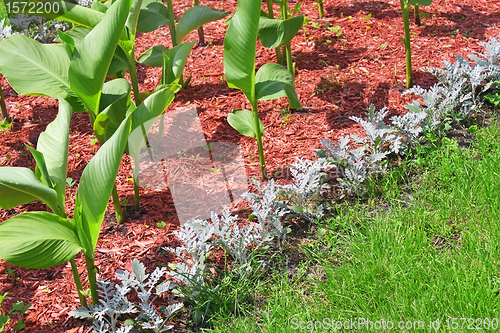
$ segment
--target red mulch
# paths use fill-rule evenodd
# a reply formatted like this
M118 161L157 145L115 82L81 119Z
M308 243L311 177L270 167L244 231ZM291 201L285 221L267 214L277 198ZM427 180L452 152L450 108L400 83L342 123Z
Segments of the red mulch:
M342 136L359 132L360 126L349 120L350 116L362 116L372 102L377 108L388 107L391 115L405 113L403 106L412 100L411 96L400 97L404 89L405 63L402 22L399 1L325 1L325 16L317 29L310 25L319 20L313 0L306 0L301 11L311 22L307 25L305 37L302 29L292 42L292 50L297 69L296 81L297 93L306 111L292 113L287 121L280 114L280 109L287 105L285 100L259 102L260 116L265 125L264 150L269 173L294 161L296 157L314 158L322 138L335 140ZM172 232L179 224L169 191L141 190L141 212L133 213L133 183L129 157L124 157L117 179L119 198L128 200L129 219L122 225L115 224L113 205L108 208L96 254L100 278L113 279L116 269L129 269L132 258L140 259L151 271L160 264L166 264L175 258L160 254L162 246L177 246ZM453 61L456 55L466 56L482 49L477 43L497 36L500 31L500 5L497 1L477 0L463 0L458 3L448 0L435 0L431 7L421 7L421 12L428 14L420 28L412 24L412 51L415 83L427 88L435 82L435 78L419 69L425 66L442 67L443 60ZM186 66L185 77L193 75L189 88L178 93L169 111L188 104L196 105L207 142L225 141L240 145L248 176L259 175L259 170L249 157L256 161L258 154L255 140L241 136L227 124L226 116L233 109L250 108L242 93L227 87L223 75L223 39L227 27L220 21L204 26L207 47L198 47L193 50ZM16 300L34 303L26 316L27 332L90 332L89 325L66 315L79 304L69 264L42 270L30 270L14 267L16 274L13 280L5 271L11 265L0 259L0 294L8 292L2 307L5 314ZM56 116L57 104L54 99L32 96L18 96L2 76L1 81L9 112L16 118L11 131L0 131L0 166L34 167L35 163L24 144L35 146L39 134ZM73 114L71 127L68 177L78 181L85 166L99 147L92 144L92 131L86 114ZM171 45L167 26L137 38L136 57L155 44ZM140 91L152 91L160 81L160 69L138 65ZM0 222L24 211L47 210L41 203L35 202L9 210L0 210ZM257 66L276 60L274 50L266 50L259 45ZM201 4L234 12L236 1L205 1ZM68 211L73 208L76 185L68 190ZM191 5L174 0L178 15ZM81 270L82 278L86 277L83 258L79 255L76 261ZM340 35L323 27L328 24L340 27ZM337 79L340 86L329 85L321 78ZM166 229L159 228L155 223L166 221ZM197 33L192 33L186 41L197 40Z

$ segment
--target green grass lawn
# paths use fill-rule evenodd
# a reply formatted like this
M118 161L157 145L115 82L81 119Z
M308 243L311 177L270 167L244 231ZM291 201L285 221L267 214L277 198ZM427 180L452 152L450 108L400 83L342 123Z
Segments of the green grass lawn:
M330 331L327 324L338 321L346 322L343 327L350 326L352 321L360 331L435 332L430 323L437 327L439 319L439 331L468 332L475 327L500 327L500 222L500 130L496 125L476 132L473 145L468 149L459 148L456 142L446 139L440 148L421 150L406 166L394 171L379 183L379 199L370 200L378 204L343 205L337 209L341 214L320 222L311 235L313 240L301 248L310 260L303 263L294 277L273 277L255 288L250 284L239 288L242 294L249 294L255 301L253 306L237 315L223 310L213 322L213 332L290 332L303 330L318 332ZM403 175L415 170L420 174L405 183ZM359 326L363 320L374 322ZM474 318L474 321L459 318Z

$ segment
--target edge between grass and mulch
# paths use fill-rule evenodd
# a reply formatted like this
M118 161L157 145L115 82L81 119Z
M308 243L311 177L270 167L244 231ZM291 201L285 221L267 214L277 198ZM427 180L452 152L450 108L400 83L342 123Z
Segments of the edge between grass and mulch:
M435 331L439 323L439 330L465 332L471 324L475 327L492 328L499 324L500 290L500 226L497 222L500 209L500 128L494 120L491 126L482 128L472 135L474 139L469 147L462 146L455 139L445 138L438 144L429 144L419 147L413 156L394 168L384 177L369 183L366 196L343 204L332 204L330 217L311 225L308 232L310 239L292 240L293 245L284 251L284 256L276 260L283 271L260 275L261 282L254 285L250 282L233 286L231 300L240 292L242 302L251 302L235 311L222 307L212 322L213 328L209 332L287 332L305 329L318 332L334 330L337 320L349 325L354 322L361 331L372 331L378 321L381 331L391 331L389 321L397 331ZM294 262L292 273L288 262L291 257ZM453 318L474 318L465 321ZM360 326L360 320L369 323ZM340 330L349 330L344 324Z

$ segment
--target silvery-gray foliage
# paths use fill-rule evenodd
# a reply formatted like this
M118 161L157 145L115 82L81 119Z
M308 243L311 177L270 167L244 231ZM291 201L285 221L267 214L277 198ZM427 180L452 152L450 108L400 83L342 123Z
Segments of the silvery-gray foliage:
M500 72L498 66L492 64L485 61L480 61L472 66L464 57L457 56L455 63L444 61L444 68L423 68L437 77L439 82L429 89L424 89L418 86L409 89L403 93L403 95L411 93L417 94L423 98L425 105L422 109L431 117L426 123L426 130L434 131L442 120L449 115L458 115L465 118L478 109L481 105L481 100L479 97L490 88L493 82L492 79L498 76Z
M320 140L324 147L327 160L335 165L341 177L337 179L342 187L349 193L356 192L362 185L366 178L375 173L384 172L382 161L391 153L396 153L404 156L408 150L413 148L418 139L418 135L422 132L422 122L428 115L424 112L413 112L412 105L404 116L397 116L391 117L392 126L385 123L384 119L388 113L386 108L376 111L373 104L367 108L367 120L356 117L350 118L359 123L366 132L366 138L360 138L354 135L340 138L340 142L332 143L324 138ZM349 145L351 138L357 145Z
M257 188L261 195L249 192L243 193L241 196L245 198L253 212L253 215L257 218L258 222L256 226L261 242L271 242L276 236L278 245L281 249L282 244L290 230L291 229L283 227L282 220L285 215L290 212L286 205L282 202L280 202L279 197L282 191L280 187L276 186L272 178L267 184L261 184L257 179L249 179Z
M480 42L479 45L483 46L485 49L484 53L477 52L473 55L469 56L472 60L476 61L480 65L487 68L498 78L500 74L500 40L493 37L487 42ZM500 33L498 37L500 38Z
M83 307L69 313L69 315L75 317L83 319L93 319L93 333L127 333L132 331L133 326L124 324L118 319L121 315L126 314L139 313L137 319L141 324L141 328L151 330L156 333L164 332L174 327L165 324L171 315L182 307L181 303L172 304L164 310L164 318L151 305L158 296L172 289L173 285L169 283L164 283L157 285L159 281L166 272L166 268L156 268L152 275L146 274L144 265L135 258L132 262L132 272L124 271L117 271L116 276L121 282L120 286L106 280L97 282L100 290L100 304L93 307L90 304L88 309ZM139 305L129 302L127 296L133 288L136 292L140 301ZM154 293L153 299L150 299Z
M215 225L203 220L199 219L195 219L185 223L179 230L173 232L184 245L176 247L175 249L167 247L162 248L167 251L168 251L185 260L186 257L191 260L193 264L197 264L200 268L205 262L205 261L213 247L213 245L208 241L213 237L215 229Z
M241 229L236 222L236 216L232 216L228 210L223 212L221 220L215 213L212 212L212 222L215 226L215 233L218 237L214 242L224 248L233 258L240 267L248 263L251 257L251 255L255 250L251 252L246 248L253 243L257 245L258 248L261 243L260 235L257 231L255 224L251 223Z
M321 158L316 161L306 160L299 158L295 163L291 164L290 169L293 179L292 184L280 186L284 191L284 195L288 201L288 205L295 213L299 213L302 217L311 222L323 215L323 209L322 205L315 207L316 202L311 201L317 201L318 197L324 190L325 184L321 182L322 177L326 175L325 171L334 167L334 165L325 159Z
M405 155L408 150L414 149L417 142L419 135L423 132L422 124L427 117L426 113L422 111L418 112L414 112L410 110L402 116L394 116L390 118L392 124L396 130L397 135L397 139L392 142L391 143L390 149L396 153L401 155Z

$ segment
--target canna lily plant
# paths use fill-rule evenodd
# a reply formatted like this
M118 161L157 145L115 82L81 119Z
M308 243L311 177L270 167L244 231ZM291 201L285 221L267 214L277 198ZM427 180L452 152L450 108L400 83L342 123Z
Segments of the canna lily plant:
M292 60L290 40L295 36L302 26L304 19L303 15L299 15L294 17L290 17L291 13L289 7L288 0L283 0L279 2L280 6L280 19L274 19L274 15L272 13L272 4L268 0L268 8L269 12L267 17L263 15L260 17L258 31L261 43L264 47L269 49L274 48L276 51L278 63L282 63L282 53L280 49L283 45L286 58L287 67L293 78L295 75L295 65ZM293 13L297 13L300 7L298 2Z
M401 39L405 46L406 62L406 87L410 89L413 85L413 79L411 59L411 45L410 41L409 20L409 6L413 4L418 12L419 5L428 6L432 4L432 0L400 0L401 4L404 28L405 33L404 38Z
M237 9L230 21L224 41L224 70L229 87L242 90L251 105L252 110L235 110L227 116L230 125L243 135L255 138L258 146L261 175L264 180L268 179L266 171L262 141L264 126L258 115L258 101L287 97L292 108L300 108L301 106L295 91L292 74L281 65L274 63L266 63L255 73L256 51L256 46L258 35L261 10L261 0L239 0Z
M69 131L72 112L71 105L60 96L58 117L40 134L36 149L29 148L36 162L35 174L31 169L20 167L0 167L0 208L9 209L36 200L40 200L49 206L52 212L26 212L15 216L0 224L0 257L10 263L24 268L41 269L51 267L70 261L81 305L86 307L86 294L83 289L74 257L80 252L84 253L90 289L93 306L98 303L96 283L96 268L94 264L95 250L102 222L131 127L131 114L126 117L114 134L99 150L83 171L79 185L72 219L67 217L65 211L65 195L68 153Z
M190 79L183 81L182 73L188 57L195 43L196 42L183 43L184 39L193 31L201 28L204 24L224 18L230 13L215 9L208 6L200 6L198 0L194 3L196 5L184 12L177 24L175 21L172 0L167 0L168 18L168 22L172 43L172 48L168 49L162 45L153 46L142 54L138 59L139 62L151 67L163 67L168 73L166 83L170 84L175 80L179 80L181 86L185 88L189 83ZM203 33L199 31L200 43L204 43ZM167 63L164 62L164 56L166 56Z
M130 133L142 128L145 123L159 115L173 99L175 87L165 86L147 98L140 106L123 109L124 118L113 131L103 134L109 135L94 157L83 171L78 189L72 221L66 216L65 203L65 195L70 121L72 113L71 105L63 98L59 96L59 112L56 118L39 137L36 150L29 148L36 161L35 173L28 168L0 167L0 207L7 209L37 200L44 202L53 212L29 212L18 215L0 224L0 258L20 267L40 269L55 266L70 261L81 304L86 307L86 300L74 258L81 250L85 257L92 301L92 305L98 304L96 277L96 268L94 264L95 251L104 215L111 193L115 188L114 183L123 154L128 145L130 150L136 150L137 145L129 142ZM113 123L120 112L116 107L113 112L99 114L106 116L99 121ZM26 229L33 230L27 233Z
M60 96L69 102L75 112L88 112L98 141L102 144L111 136L125 117L126 110L135 109L149 93L141 95L138 89L134 55L135 36L139 28L144 31L153 30L167 21L161 12L162 4L158 2L137 0L119 0L103 4L97 1L91 9L63 1L58 1L61 11L57 17L79 25L66 33L58 31L61 44L42 44L21 35L10 36L0 43L0 68L11 85L19 94L55 97ZM106 76L121 72L123 77L123 70L129 70L136 104L130 100L131 87L127 80L120 78L105 82ZM126 212L122 207L115 187L112 194L118 224L124 221ZM135 178L135 208L139 209L138 182ZM174 94L178 89L173 83L167 91L171 103ZM165 110L158 104L158 109L149 110L158 116ZM19 65L14 68L11 63ZM53 13L45 13L50 17Z

